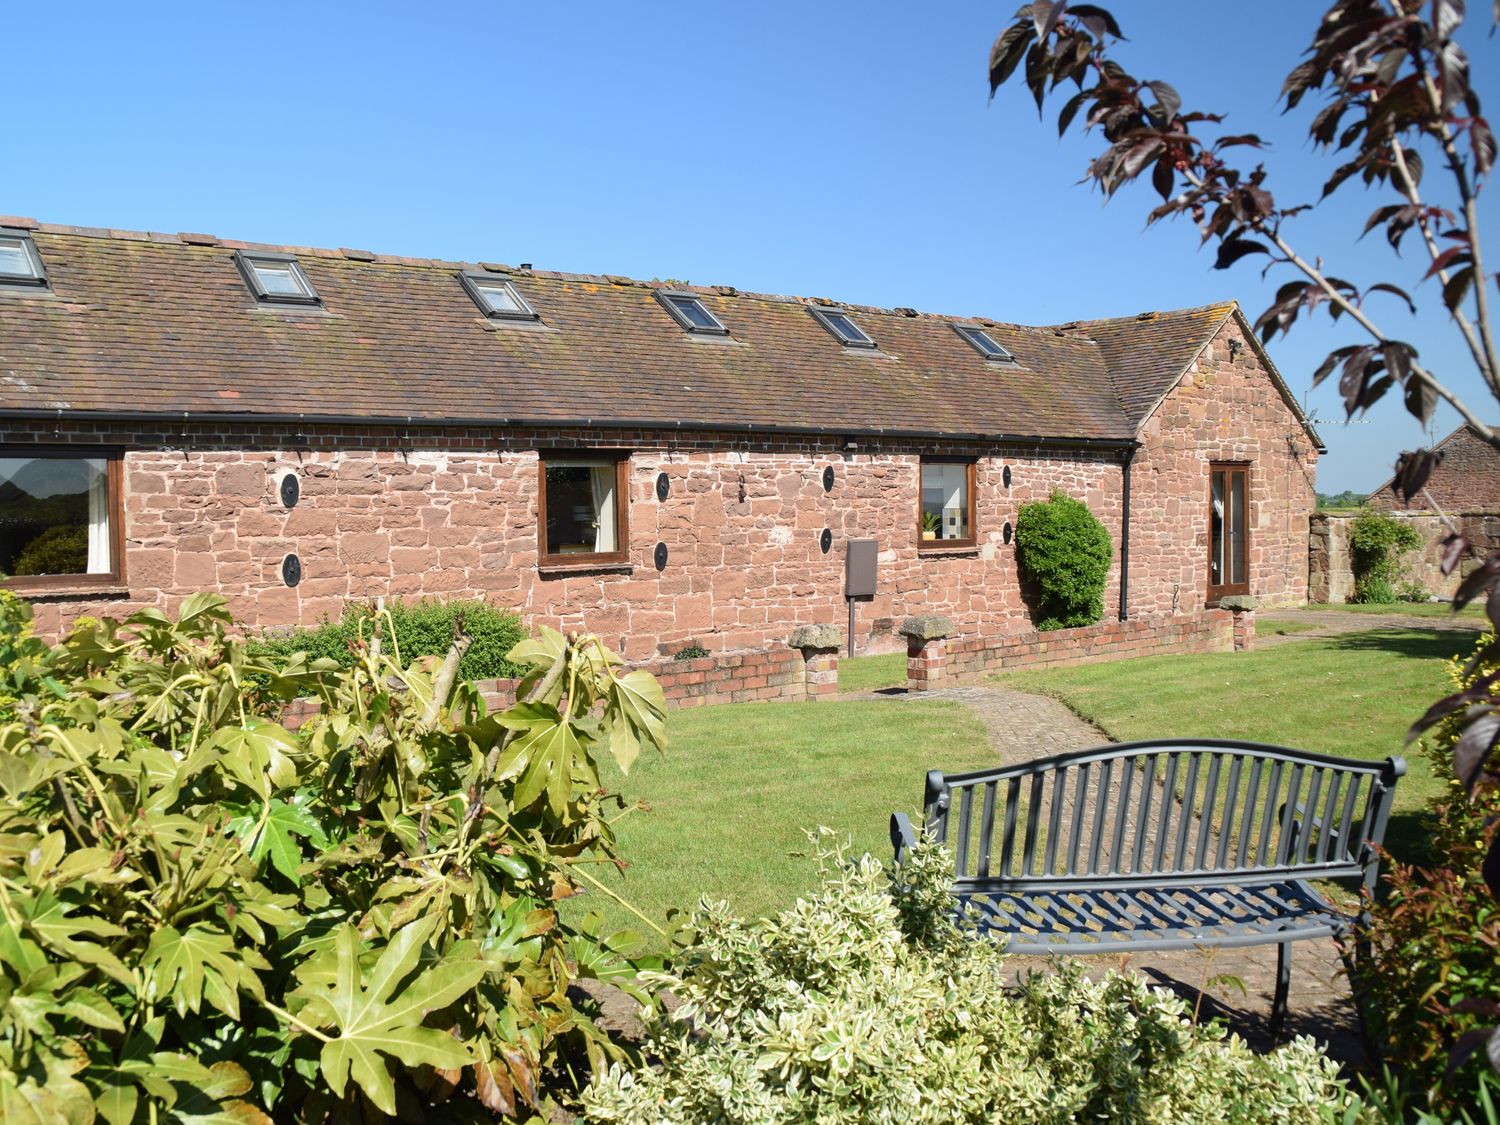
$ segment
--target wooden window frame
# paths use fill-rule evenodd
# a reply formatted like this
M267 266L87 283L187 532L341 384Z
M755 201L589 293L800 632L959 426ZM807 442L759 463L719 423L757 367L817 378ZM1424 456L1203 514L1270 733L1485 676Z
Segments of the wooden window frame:
M979 530L977 524L977 459L958 456L924 456L919 457L916 514L916 543L919 554L939 554L947 552L971 551L977 548ZM966 480L967 510L970 537L963 539L941 539L927 540L923 538L922 473L926 465L941 465L956 464L967 466Z
M0 445L0 457L69 459L80 460L92 458L105 460L110 526L109 542L112 568L105 574L82 574L8 577L0 581L0 587L18 595L82 593L123 587L125 583L123 448L103 446L40 446Z
M1249 594L1251 585L1250 577L1251 559L1251 464L1247 462L1211 461L1209 465L1206 500L1209 523L1206 559L1208 581L1207 590L1207 605L1214 606L1223 597ZM1243 582L1214 585L1212 581L1214 557L1214 547L1212 529L1213 482L1215 473L1225 472L1226 536L1226 570L1232 570L1227 540L1228 506L1232 492L1230 484L1231 474L1243 474L1244 510L1242 514L1245 564L1245 578Z
M629 520L629 486L630 452L617 450L552 450L538 454L537 546L538 568L542 570L583 570L603 567L628 565L630 560ZM547 466L549 462L576 460L589 461L614 461L616 466L615 501L617 550L613 552L547 554Z

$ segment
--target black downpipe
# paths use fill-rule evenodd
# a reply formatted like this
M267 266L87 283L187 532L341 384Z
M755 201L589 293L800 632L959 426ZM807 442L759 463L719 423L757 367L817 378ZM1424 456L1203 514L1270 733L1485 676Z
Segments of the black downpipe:
M1122 469L1122 514L1119 603L1119 621L1128 621L1129 577L1129 565L1131 493L1131 472L1132 460L1139 446L1134 446L1125 453Z

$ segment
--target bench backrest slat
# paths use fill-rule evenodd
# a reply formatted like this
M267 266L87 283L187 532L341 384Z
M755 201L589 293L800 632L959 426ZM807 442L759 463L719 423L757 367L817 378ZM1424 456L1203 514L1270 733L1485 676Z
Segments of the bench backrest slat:
M1203 867L1207 856L1213 821L1213 817L1203 814L1199 819L1198 836L1194 850L1196 866ZM1219 780L1221 765L1224 759L1223 755L1209 755L1209 769L1205 787L1204 804L1206 808L1216 797L1219 791Z
M1069 769L1065 765L1052 772L1053 795L1050 805L1050 811L1043 869L1043 874L1055 874L1057 870L1057 855L1060 838L1063 814L1066 803L1062 796L1066 793Z
M1098 781L1091 832L1088 871L1093 872L1099 871L1106 816L1108 808L1114 762L1107 760L1102 763L1102 770Z
M991 885L1124 885L1155 880L1167 885L1189 881L1194 874L1235 872L1264 881L1281 874L1327 877L1362 874L1373 886L1373 844L1383 841L1395 781L1405 770L1399 758L1373 763L1245 742L1173 740L1106 747L975 773L928 776L928 833L953 847L959 883Z

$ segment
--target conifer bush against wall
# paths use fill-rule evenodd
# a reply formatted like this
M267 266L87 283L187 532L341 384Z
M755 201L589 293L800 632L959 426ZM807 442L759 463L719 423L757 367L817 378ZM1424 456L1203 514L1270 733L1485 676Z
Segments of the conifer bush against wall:
M1102 620L1104 610L1102 597L1113 548L1108 531L1084 503L1055 490L1047 501L1023 505L1018 514L1016 526L1017 555L1025 576L1039 587L1039 598L1034 610L1037 629L1044 631L1090 625Z

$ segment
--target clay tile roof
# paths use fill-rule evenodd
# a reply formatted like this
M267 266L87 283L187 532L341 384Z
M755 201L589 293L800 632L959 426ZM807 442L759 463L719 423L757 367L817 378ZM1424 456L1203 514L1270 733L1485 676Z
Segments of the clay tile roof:
M507 275L541 316L537 323L487 320L454 277L466 264L339 250L263 246L192 234L134 236L41 223L32 233L51 280L50 293L0 294L0 415L72 410L106 414L255 416L505 425L590 422L601 425L655 425L1130 441L1143 417L1229 315L1233 305L1071 325L1065 330L980 321L1019 360L1020 368L990 364L950 328L952 317L813 301L850 311L879 346L875 351L842 348L807 312L810 299L741 292L729 286L689 286L730 330L727 338L687 334L654 299L660 284L610 276L513 269ZM320 308L257 307L232 261L235 247L295 253L323 301Z

